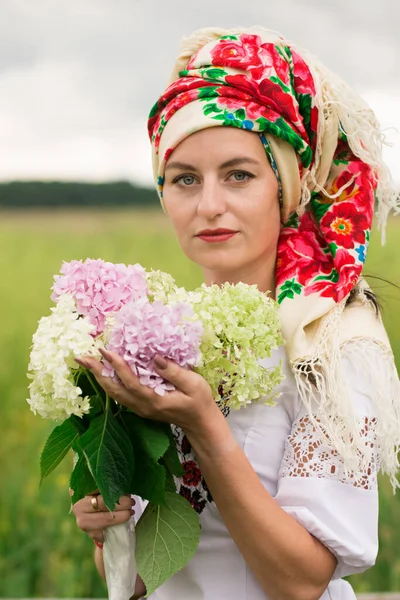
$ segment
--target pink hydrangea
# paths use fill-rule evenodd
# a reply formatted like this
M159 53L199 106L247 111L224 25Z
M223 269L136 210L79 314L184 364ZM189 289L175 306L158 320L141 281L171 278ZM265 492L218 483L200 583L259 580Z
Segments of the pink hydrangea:
M101 260L88 259L84 262L75 260L64 262L61 269L61 274L54 277L52 300L56 302L61 295L69 293L74 297L78 312L87 317L96 328L94 336L103 332L106 318L109 314L120 310L125 304L143 297L147 297L147 285L144 268L138 264L134 265L115 264Z
M183 302L168 305L164 305L161 301L150 302L146 299L141 299L135 302L125 305L115 317L115 324L109 334L108 338L107 349L114 352L123 357L142 384L151 387L160 395L164 395L166 391L174 390L174 386L158 375L154 368L154 358L156 354L171 360L185 368L198 365L201 357L199 349L203 330L201 322L195 318L191 307ZM109 363L105 361L102 375L116 377L115 372Z

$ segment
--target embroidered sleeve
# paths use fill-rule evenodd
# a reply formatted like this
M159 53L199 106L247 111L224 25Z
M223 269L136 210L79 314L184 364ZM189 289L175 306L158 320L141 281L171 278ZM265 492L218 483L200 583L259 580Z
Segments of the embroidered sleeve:
M313 477L325 479L333 479L337 481L367 490L377 490L377 473L379 469L374 448L376 437L376 418L365 416L360 419L360 436L366 448L365 455L369 457L358 473L344 469L343 461L335 450L328 447L320 430L313 424L308 416L302 416L293 423L292 431L285 444L285 451L281 467L280 477L308 478Z

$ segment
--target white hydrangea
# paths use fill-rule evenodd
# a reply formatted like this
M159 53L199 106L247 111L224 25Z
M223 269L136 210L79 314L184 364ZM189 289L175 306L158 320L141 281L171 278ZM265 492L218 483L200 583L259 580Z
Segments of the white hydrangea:
M28 377L33 380L29 387L31 397L27 400L34 413L53 420L64 420L73 414L80 417L90 410L89 397L82 397L82 390L74 383L74 376L78 366L73 358L86 355L99 356L98 345L91 334L95 331L95 326L90 323L77 312L75 302L72 296L65 294L60 297L50 316L41 318L37 330L33 336L33 345L31 350Z

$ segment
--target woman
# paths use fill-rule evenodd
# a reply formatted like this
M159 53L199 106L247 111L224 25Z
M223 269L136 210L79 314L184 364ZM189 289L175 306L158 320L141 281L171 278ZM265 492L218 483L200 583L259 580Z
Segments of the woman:
M212 398L209 386L201 377L157 356L158 371L178 389L162 398L140 385L122 359L104 352L120 376L121 385L101 376L101 364L91 358L83 361L111 397L143 416L172 423L185 472L178 488L200 514L202 533L199 549L188 565L151 595L155 600L190 599L355 599L351 586L340 577L363 571L374 564L377 551L377 471L388 472L395 488L400 425L398 380L388 340L366 284L360 279L376 197L382 224L394 200L387 171L381 160L381 137L373 115L354 92L305 51L300 51L274 33L261 29L227 31L206 29L193 34L183 45L172 76L172 82L150 113L149 123L154 169L160 197L186 255L202 267L206 284L244 281L275 297L280 305L282 329L286 344L264 363L273 365L283 359L286 375L276 407L253 404L237 412L221 411ZM123 498L111 517L99 497L97 512L89 496L73 507L79 526L100 543L106 526L129 519L132 507L131 498ZM96 563L102 572L101 549L96 549ZM137 596L144 592L138 581Z

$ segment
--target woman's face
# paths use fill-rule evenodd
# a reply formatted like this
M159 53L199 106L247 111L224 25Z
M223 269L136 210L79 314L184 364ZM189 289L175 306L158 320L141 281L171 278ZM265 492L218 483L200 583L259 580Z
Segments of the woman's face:
M231 127L224 128L219 126L202 130L191 135L179 144L170 156L165 169L164 198L165 208L174 226L181 246L188 258L202 267L205 272L229 274L241 274L241 280L249 279L244 274L261 269L274 269L275 265L277 244L280 231L280 212L278 198L278 184L258 135Z

